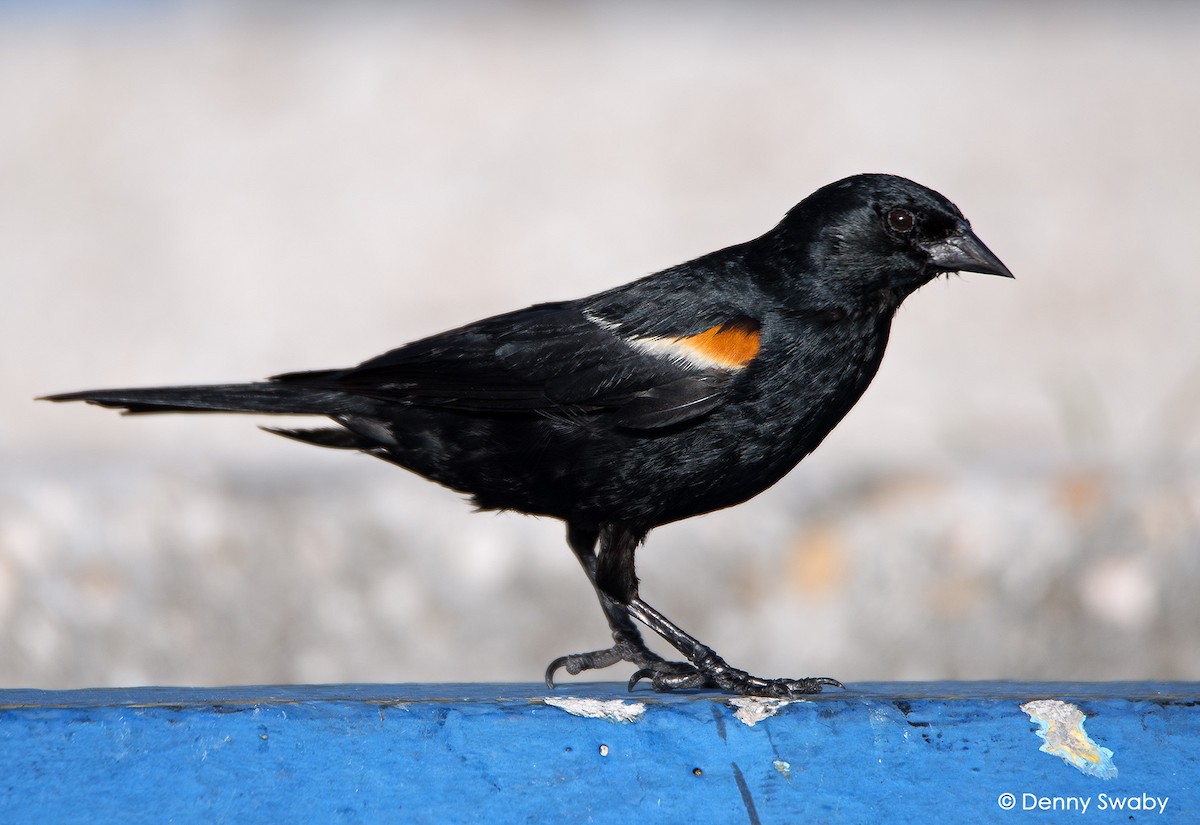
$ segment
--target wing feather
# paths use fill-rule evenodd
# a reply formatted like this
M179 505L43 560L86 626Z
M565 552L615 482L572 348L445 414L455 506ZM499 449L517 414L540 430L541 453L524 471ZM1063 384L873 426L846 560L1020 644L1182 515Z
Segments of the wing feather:
M703 416L723 403L729 383L757 354L758 326L743 318L688 334L652 339L623 335L619 324L594 318L572 303L542 305L496 317L412 343L347 369L284 374L271 379L278 382L329 388L395 402L490 414L548 414L613 413L618 426L636 429L662 428Z

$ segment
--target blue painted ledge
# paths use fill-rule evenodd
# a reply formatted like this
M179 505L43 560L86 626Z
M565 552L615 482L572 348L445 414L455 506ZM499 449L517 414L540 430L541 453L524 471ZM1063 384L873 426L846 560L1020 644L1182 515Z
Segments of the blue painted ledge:
M552 691L534 684L360 685L217 688L151 688L73 691L0 690L0 823L260 822L804 822L808 823L1045 821L1200 822L1200 683L863 683L798 702L742 701L709 692L661 695L612 683L567 683Z

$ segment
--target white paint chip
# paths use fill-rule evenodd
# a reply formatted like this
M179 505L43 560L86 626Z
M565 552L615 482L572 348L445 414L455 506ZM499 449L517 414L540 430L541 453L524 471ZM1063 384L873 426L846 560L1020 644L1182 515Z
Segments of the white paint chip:
M561 709L575 716L600 719L615 723L625 723L634 722L645 713L645 704L638 702L627 702L620 700L603 700L568 697L544 697L543 702L547 705Z
M735 708L735 718L748 726L752 726L765 719L775 715L784 707L796 700L773 698L749 697L737 697L729 700L729 705Z
M1035 700L1019 706L1041 728L1035 732L1043 741L1040 751L1059 757L1085 774L1111 780L1119 774L1112 760L1113 751L1098 744L1085 732L1083 726L1087 716L1076 705L1058 700Z

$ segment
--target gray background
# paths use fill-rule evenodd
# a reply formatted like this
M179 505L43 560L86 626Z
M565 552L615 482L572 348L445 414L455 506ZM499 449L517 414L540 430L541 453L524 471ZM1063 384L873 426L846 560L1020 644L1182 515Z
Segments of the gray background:
M455 495L378 461L305 447L256 432L253 420L215 417L124 420L100 409L33 404L35 395L94 386L244 380L292 369L347 365L429 332L538 301L581 296L761 233L814 188L856 171L902 173L948 194L1018 277L1012 282L972 274L929 285L901 310L881 375L846 422L790 477L750 504L655 531L640 557L644 597L740 665L766 674L846 678L1200 679L1200 444L1200 278L1200 14L1194 4L640 4L258 4L129 2L0 5L0 686L58 687L123 684L537 679L551 657L605 644L606 628L556 522L471 512Z

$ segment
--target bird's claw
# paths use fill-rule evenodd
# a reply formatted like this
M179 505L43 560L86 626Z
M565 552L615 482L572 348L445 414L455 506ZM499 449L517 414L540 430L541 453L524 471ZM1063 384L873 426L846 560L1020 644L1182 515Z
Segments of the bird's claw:
M621 656L615 652L615 648L561 656L552 661L547 668L545 674L545 683L549 689L555 688L554 677L558 670L564 670L571 675L576 675L586 670L604 668L622 660Z
M724 688L739 693L744 696L791 699L821 693L824 687L835 687L844 689L844 685L838 680L828 677L810 677L799 679L780 678L764 679L746 674L746 679L740 683L736 679L733 684Z
M792 699L819 693L826 687L845 688L841 681L828 677L812 677L800 679L779 678L765 679L728 665L722 658L707 649L696 664L665 660L642 645L620 640L610 648L562 656L551 662L546 671L545 680L548 688L554 689L554 675L561 669L574 676L585 671L604 668L623 661L637 665L638 669L627 682L627 689L631 691L645 679L657 693L706 688L720 690L740 696Z
M606 649L561 656L550 663L545 674L545 681L548 688L553 689L555 673L560 670L564 670L571 675L577 675L585 671L605 668L622 661L629 662L639 667L639 673L648 672L674 672L680 669L694 670L693 666L678 662L668 662L642 644L632 641L621 640Z
M670 670L646 668L640 669L633 674L627 684L627 690L632 691L637 684L644 679L649 680L653 689L659 692L666 692L698 688L710 686L707 677L693 666L685 663L669 663L679 665L677 669Z
M711 653L696 665L684 665L685 669L641 668L629 679L628 688L631 692L637 684L646 678L655 691L662 692L702 688L712 688L743 696L790 699L820 693L824 687L845 688L841 681L828 677L812 677L800 679L779 678L767 679L754 676L745 671L730 666L719 657Z

